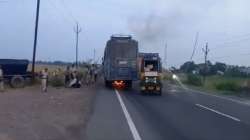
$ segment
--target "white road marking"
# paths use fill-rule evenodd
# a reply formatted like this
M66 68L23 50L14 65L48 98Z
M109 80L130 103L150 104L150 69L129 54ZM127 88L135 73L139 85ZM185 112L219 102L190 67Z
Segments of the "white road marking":
M177 90L175 89L171 89L170 92L177 92Z
M115 90L117 97L121 106L126 119L129 126L131 132L133 136L134 140L141 140L141 138L132 119L122 99L118 91L116 90Z
M240 122L241 120L237 118L230 115L228 115L224 113L220 112L210 108L199 104L194 104L197 106L204 109L211 111L215 113L223 116L231 119L235 121Z
M250 106L250 102L239 101L239 100L234 99L222 96L211 94L199 91L191 89L188 89L189 91L204 95L211 96L226 100L240 104ZM192 94L194 93L189 93L191 94ZM186 92L188 93L190 92Z

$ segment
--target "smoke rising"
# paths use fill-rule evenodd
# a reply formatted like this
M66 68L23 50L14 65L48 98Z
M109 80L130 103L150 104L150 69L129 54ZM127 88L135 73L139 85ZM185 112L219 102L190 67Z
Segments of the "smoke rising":
M134 35L138 40L140 44L140 47L144 50L149 50L149 51L162 48L165 44L167 40L171 40L176 38L180 35L182 26L181 22L178 21L180 20L184 20L180 18L183 17L178 13L175 14L167 17L156 15L158 14L152 14L148 16L142 18L140 17L132 17L128 19L128 25L129 29Z

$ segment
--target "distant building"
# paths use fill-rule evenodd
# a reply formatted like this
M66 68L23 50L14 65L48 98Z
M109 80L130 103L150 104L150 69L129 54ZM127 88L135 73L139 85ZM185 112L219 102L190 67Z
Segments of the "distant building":
M239 71L248 75L250 75L250 67L239 67Z

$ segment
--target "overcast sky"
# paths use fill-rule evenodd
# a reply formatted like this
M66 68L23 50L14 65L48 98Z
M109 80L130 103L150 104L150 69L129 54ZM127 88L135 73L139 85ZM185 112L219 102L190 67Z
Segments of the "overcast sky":
M163 58L164 54L164 47L166 43L168 44L167 57L167 62L168 66L177 66L190 59L192 52L196 33L199 32L197 50L194 56L194 60L198 63L203 61L202 47L208 42L210 50L209 54L209 58L212 62L219 61L231 64L244 65L250 66L250 7L249 9L250 1L246 0L161 0L41 0L40 19L39 26L37 60L47 60L51 61L55 60L74 61L75 57L74 55L75 37L73 30L77 19L82 29L79 42L80 52L80 60L87 60L93 58L93 50L97 49L96 59L102 57L106 41L109 39L110 35L119 33L126 34L132 34L134 38L138 40L140 51L147 52L159 52ZM35 17L36 0L4 0L8 2L0 2L0 58L23 58L32 59L32 54Z

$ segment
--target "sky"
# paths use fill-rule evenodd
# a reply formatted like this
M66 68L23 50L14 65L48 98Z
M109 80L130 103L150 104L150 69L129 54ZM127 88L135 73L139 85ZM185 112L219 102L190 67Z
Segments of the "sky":
M53 61L57 60L68 61L75 61L75 36L74 29L77 21L82 29L79 38L79 60L86 61L94 58L94 48L96 51L95 61L100 61L107 41L112 34L131 34L139 43L139 50L142 52L155 52L159 53L164 61L165 55L165 47L167 44L166 59L165 65L178 67L186 61L190 60L194 46L196 34L198 33L198 40L195 53L193 59L196 63L204 62L204 54L202 50L207 42L209 49L208 59L213 62L224 62L228 64L250 66L250 13L250 1L246 0L203 0L201 1L195 0L98 0L41 0L37 52L37 60ZM0 58L32 59L36 5L36 0L0 0Z

